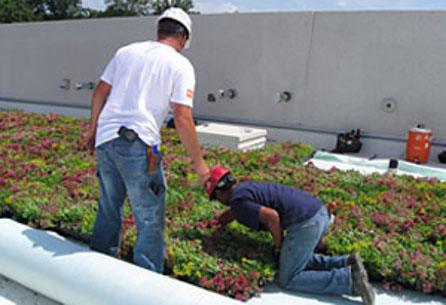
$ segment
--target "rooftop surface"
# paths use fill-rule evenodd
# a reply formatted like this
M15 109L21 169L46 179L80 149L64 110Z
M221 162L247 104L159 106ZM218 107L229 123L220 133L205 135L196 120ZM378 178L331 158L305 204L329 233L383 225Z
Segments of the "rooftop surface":
M323 304L342 305L357 305L361 304L360 299L351 297L325 296L291 292L282 290L273 284L267 286L262 294L258 297L250 299L246 304L251 305L319 305ZM0 305L57 305L61 304L37 293L19 284L0 275ZM374 284L375 291L377 296L376 305L412 305L442 305L446 304L446 299L440 296L432 296L406 290L397 293L386 291L378 284Z
M3 305L55 305L60 304L41 295L19 284L0 275L0 304Z

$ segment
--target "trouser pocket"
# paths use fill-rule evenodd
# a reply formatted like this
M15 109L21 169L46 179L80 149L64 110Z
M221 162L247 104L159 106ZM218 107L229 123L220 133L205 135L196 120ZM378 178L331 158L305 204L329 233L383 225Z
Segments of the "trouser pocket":
M156 196L154 197L159 197L165 189L165 186L163 180L161 177L157 177L157 179L154 179L149 182L149 188L153 193Z

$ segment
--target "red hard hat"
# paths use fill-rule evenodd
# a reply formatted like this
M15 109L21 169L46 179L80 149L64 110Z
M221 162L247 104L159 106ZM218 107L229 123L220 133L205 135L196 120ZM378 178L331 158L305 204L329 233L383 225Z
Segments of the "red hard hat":
M217 167L213 167L210 171L210 177L208 181L206 182L205 186L206 192L210 197L212 200L211 195L218 183L226 174L230 173L230 171L221 166L215 166Z

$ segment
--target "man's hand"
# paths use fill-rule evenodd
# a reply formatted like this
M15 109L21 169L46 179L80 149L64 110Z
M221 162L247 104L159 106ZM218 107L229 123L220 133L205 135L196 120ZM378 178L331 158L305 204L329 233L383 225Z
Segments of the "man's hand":
M220 239L220 230L221 230L225 227L219 226L217 226L214 230L211 235L211 238L215 241L216 241Z
M95 145L96 129L91 129L89 133L87 143L87 147L90 151L91 154L93 154L95 149Z
M231 207L224 212L218 216L217 220L221 227L224 227L235 219L235 218L232 212Z
M216 220L217 224L213 233L212 234L212 238L217 241L220 237L220 231L225 229L226 226L235 219L235 218L232 212L231 207L224 212L219 215Z
M274 246L273 251L273 258L277 268L279 268L280 264L280 257L281 249L276 247L277 246Z
M195 167L194 170L198 173L199 177L198 184L202 186L204 186L206 182L210 179L210 170L208 166L203 162L200 165Z

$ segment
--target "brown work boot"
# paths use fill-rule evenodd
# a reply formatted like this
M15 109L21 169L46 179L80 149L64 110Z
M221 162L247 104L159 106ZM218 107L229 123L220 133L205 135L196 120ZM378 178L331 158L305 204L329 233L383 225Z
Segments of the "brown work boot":
M375 294L373 288L369 282L367 277L367 273L364 274L360 272L360 267L355 268L353 264L351 267L352 293L352 295L357 296L361 296L364 305L375 305Z

